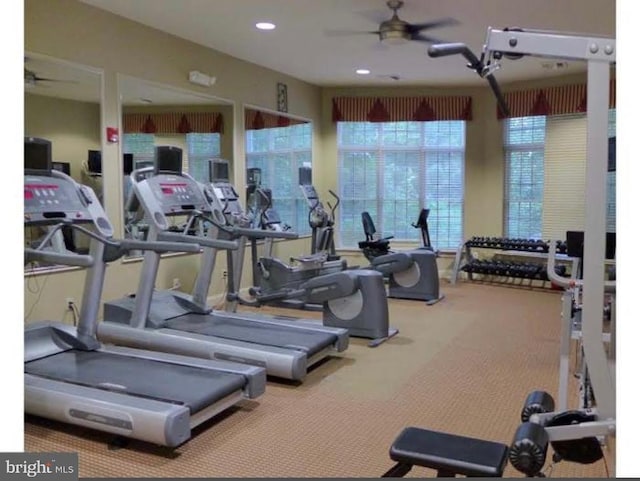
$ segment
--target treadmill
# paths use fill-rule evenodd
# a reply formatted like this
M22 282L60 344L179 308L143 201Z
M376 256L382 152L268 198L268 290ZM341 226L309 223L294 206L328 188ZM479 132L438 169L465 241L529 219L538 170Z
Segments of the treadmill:
M203 186L181 170L181 160L163 165L162 156L157 152L155 165L131 172L132 189L126 209L145 218L149 225L148 241L162 240L182 242L186 245L196 243L203 247L201 266L191 295L175 291L154 290L160 259L160 253L149 251L144 256L142 275L136 294L104 303L105 321L98 326L98 338L105 342L211 359L227 360L265 367L268 375L299 381L304 379L310 366L335 353L343 351L348 347L348 330L323 326L312 321L302 322L275 316L265 316L249 313L234 313L212 310L206 303L218 249L238 250L238 241L219 240L219 229L225 229L231 238L239 238L245 233L240 227L226 228L224 214L209 203L215 198ZM187 216L185 228L178 232L170 228L170 217ZM207 225L206 236L192 234L203 224Z
M96 338L97 318L107 262L117 259L131 249L151 249L157 252L185 250L185 245L167 242L116 241L112 239L113 229L93 190L77 183L66 174L46 168L24 170L24 226L49 226L49 232L37 248L27 247L24 252L26 262L39 261L87 268L81 308L77 327L59 322L40 322L27 324L24 335L24 396L25 413L175 448L189 439L193 428L246 398L256 398L265 392L266 371L259 367L222 361L200 359L136 349L103 345ZM64 225L80 231L92 238L88 255L57 249L50 241ZM40 152L46 156L46 142L37 142L44 149Z

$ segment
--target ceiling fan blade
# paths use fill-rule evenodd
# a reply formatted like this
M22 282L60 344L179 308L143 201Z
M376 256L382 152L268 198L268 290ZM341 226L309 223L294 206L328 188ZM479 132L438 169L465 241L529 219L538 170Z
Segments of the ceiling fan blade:
M421 23L415 24L411 24L407 27L411 33L417 32L428 29L449 26L459 25L460 23L457 19L446 17L448 18L444 18L428 22Z
M47 82L51 82L70 83L78 83L77 81L69 80L56 79L41 77L36 76L34 79L37 82L42 82L42 81Z
M340 37L357 35L366 34L374 34L379 35L379 31L362 31L344 30L340 30L330 29L324 31L325 35L329 37Z
M437 38L417 33L413 34L412 33L411 39L412 41L416 41L434 44L447 43L447 42Z

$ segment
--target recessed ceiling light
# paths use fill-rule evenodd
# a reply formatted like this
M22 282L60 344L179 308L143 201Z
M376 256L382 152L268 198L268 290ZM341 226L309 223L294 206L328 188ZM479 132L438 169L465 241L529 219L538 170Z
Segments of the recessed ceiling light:
M271 30L275 29L276 25L270 22L258 22L255 27L261 30Z
M357 74L362 75L366 75L370 74L370 70L366 69L357 69L356 72Z

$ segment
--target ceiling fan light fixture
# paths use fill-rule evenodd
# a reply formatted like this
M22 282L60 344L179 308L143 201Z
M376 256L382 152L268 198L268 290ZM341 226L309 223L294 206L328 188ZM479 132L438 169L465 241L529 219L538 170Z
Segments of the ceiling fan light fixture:
M384 31L380 31L380 41L388 45L399 45L407 43L410 41L410 36L407 32L398 30L388 30Z

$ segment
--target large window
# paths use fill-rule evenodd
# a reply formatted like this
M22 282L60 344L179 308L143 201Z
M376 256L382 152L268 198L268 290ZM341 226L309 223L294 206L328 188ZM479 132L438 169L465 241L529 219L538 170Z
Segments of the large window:
M419 231L410 225L417 220L421 208L430 208L429 223L432 244L438 249L455 249L463 240L463 214L465 127L464 121L436 121L432 122L338 122L339 183L341 202L339 210L339 246L344 247L355 247L364 237L361 216L362 211L369 211L381 236L393 235L396 241L419 241Z
M261 168L261 182L263 186L271 189L274 208L277 210L283 223L290 225L294 231L300 234L307 234L311 231L308 221L308 208L306 202L303 198L298 184L298 168L305 166L311 166L312 158L312 123L303 123L285 127L267 128L256 130L246 130L246 160L247 168Z
M563 238L567 230L584 230L586 143L586 117L583 113L567 115L524 117L507 119L504 123L505 179L504 235L508 237L525 238ZM616 180L614 171L607 174L607 231L615 232L616 193L615 188ZM615 108L609 111L608 137L615 137L616 125Z
M210 181L209 168L209 160L215 158L219 158L221 149L220 144L220 134L216 133L190 133L186 135L187 147L187 168L190 175L200 182L207 183Z
M544 189L544 156L546 117L542 116L526 117L505 119L504 140L506 162L505 171L505 177L504 236L514 238L542 238L542 212Z
M134 168L139 168L151 164L154 159L156 145L172 145L183 149L183 169L200 182L209 182L209 159L220 157L220 133L190 133L185 135L179 134L174 135L168 134L161 135L138 133L130 133L123 136L123 153L133 153L134 161Z

